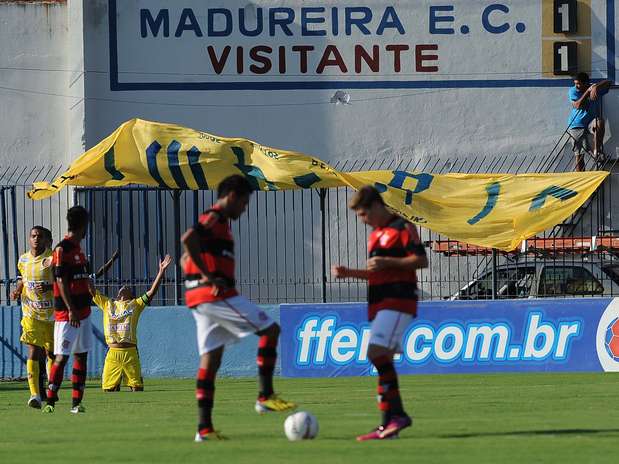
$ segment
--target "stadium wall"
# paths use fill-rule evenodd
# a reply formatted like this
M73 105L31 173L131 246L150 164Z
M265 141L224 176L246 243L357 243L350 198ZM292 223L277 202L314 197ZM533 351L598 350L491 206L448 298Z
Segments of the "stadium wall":
M86 143L90 147L124 121L135 116L184 125L228 136L244 136L266 145L303 151L329 161L386 158L465 157L482 153L492 157L503 154L547 154L566 127L570 106L567 100L568 77L552 77L541 71L552 69L547 57L548 21L547 0L501 1L496 9L487 10L489 3L481 0L444 2L429 0L405 2L389 10L391 3L382 1L354 2L346 0L315 2L292 0L277 3L282 17L292 13L296 20L285 30L268 22L274 2L231 0L205 3L199 0L182 2L93 0L84 9L84 43L87 68L111 72L86 73L86 95L94 99L86 116ZM581 61L596 79L615 75L615 59L606 47L607 35L613 33L616 14L609 15L606 5L615 1L588 0L583 3L580 19L586 26L586 56ZM264 75L250 69L257 62L249 57L250 47L258 45L284 50L288 58L286 71L281 73L274 53L269 55L273 65ZM380 48L380 70L355 72L354 53L356 45ZM346 63L346 72L334 65L318 73L319 51L334 44ZM302 73L292 46L310 45L316 49L308 60L308 72ZM395 73L393 57L384 47L407 43L412 49L402 55L402 71ZM229 59L220 74L216 73L208 46L218 59L227 44L231 46ZM241 31L239 16L243 11L249 29L254 29L260 10L265 28L257 35ZM371 17L364 30L345 20L347 6L357 8L351 17ZM418 45L432 46L422 54L437 56L416 64L413 49ZM329 103L338 89L350 94L350 104ZM243 71L236 67L236 47L241 47L244 55ZM619 121L613 120L610 131L615 134ZM334 32L333 15L337 15L338 32ZM159 29L150 21L160 19ZM501 33L492 25L501 25Z
M194 377L198 361L198 354L196 342L195 325L191 312L184 305L174 307L148 307L141 316L138 332L139 348L143 377ZM0 353L0 379L24 377L27 351L19 342L21 310L18 306L0 306L0 322L2 330ZM227 348L220 372L223 376L250 377L256 374L255 360L258 338L250 336L238 343ZM100 377L107 349L103 339L102 314L100 310L93 308L92 317L95 338L94 349L89 353L88 372L89 376ZM279 320L279 306L262 305L261 308L275 320ZM279 373L279 364L275 372Z
M395 357L398 371L402 374L425 374L518 372L619 372L619 298L567 298L488 301L441 301L420 303L419 314L404 334L401 354ZM319 377L375 375L366 355L369 335L365 303L342 304L287 304L279 306L261 306L282 326L277 373L289 377ZM139 349L144 377L194 377L198 358L193 317L186 307L149 307L142 315L139 328ZM0 379L24 376L23 346L19 344L19 307L0 308L1 321L3 330ZM252 378L255 374L256 337L249 337L227 348L220 375ZM95 347L89 356L88 373L92 376L100 376L106 349L102 339L101 312L95 308L93 312Z
M71 75L65 71L68 67L71 35L66 2L27 3L23 2L0 2L0 101L0 166L3 173L10 165L42 165L57 164L68 159L68 147L70 100L63 97L71 88Z

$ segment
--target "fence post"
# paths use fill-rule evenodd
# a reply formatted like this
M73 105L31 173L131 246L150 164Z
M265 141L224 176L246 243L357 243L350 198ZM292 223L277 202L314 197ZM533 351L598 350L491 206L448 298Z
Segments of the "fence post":
M12 224L13 238L15 266L17 266L20 254L19 253L19 242L17 228L17 217L16 194L16 189L15 185L10 187Z
M174 224L174 266L175 274L174 278L175 290L175 304L180 306L182 291L181 285L180 258L181 253L180 248L180 237L181 233L180 228L181 217L180 210L180 190L173 190L173 202Z
M322 302L326 304L327 298L327 282L326 245L326 201L327 189L321 188L319 191L320 202L321 220L321 246L322 268Z
M498 283L497 278L497 251L494 247L492 250L492 300L497 299L497 295L498 291L497 286Z
M149 245L150 241L149 230L149 223L148 192L145 188L142 192L142 211L143 215L142 219L144 224L142 241L144 249L144 259L143 266L144 272L143 277L144 281L147 281L149 273L148 271L149 267Z
M6 205L5 200L5 188L0 186L0 212L2 228L2 246L4 259L3 262L5 274L5 297L8 305L10 302L10 282L11 280L9 276L10 271L9 256L9 246Z
M162 194L163 190L159 189L156 193L157 193L156 200L156 231L157 251L156 255L157 257L155 261L156 265L163 256L164 240L163 233L164 235L163 224L163 209ZM167 297L167 291L165 283L161 287L161 298L165 301Z
M122 245L123 241L122 236L122 221L123 217L122 200L122 189L118 188L116 192L116 246L119 251L119 255L116 261L115 266L115 271L116 275L114 277L117 282L119 287L123 285L121 278L122 274ZM104 259L108 259L107 255Z

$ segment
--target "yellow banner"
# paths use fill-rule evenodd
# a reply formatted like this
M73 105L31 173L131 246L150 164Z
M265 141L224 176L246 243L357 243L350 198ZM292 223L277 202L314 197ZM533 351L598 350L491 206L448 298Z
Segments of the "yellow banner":
M109 136L75 160L69 170L51 183L35 182L28 197L37 200L52 196L66 185L115 187L131 184L141 184L177 189L211 189L230 174L243 174L259 190L276 190L310 188L327 188L348 186L356 189L367 184L374 185L381 191L385 201L394 211L413 222L453 239L476 245L507 250L515 249L520 242L549 228L569 217L597 188L607 176L607 172L581 172L550 174L454 174L438 175L420 172L386 171L338 172L319 159L299 153L266 147L246 139L221 137L175 125L133 119L123 124Z

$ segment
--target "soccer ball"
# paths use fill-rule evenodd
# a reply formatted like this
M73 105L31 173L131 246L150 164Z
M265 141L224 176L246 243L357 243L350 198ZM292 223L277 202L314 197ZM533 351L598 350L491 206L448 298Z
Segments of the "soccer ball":
M312 439L317 436L319 428L317 419L311 413L302 411L289 415L284 422L284 429L286 437L291 441L295 441L307 439Z
M608 353L614 360L619 362L619 318L615 318L611 323L607 329L606 333L605 342L606 349Z

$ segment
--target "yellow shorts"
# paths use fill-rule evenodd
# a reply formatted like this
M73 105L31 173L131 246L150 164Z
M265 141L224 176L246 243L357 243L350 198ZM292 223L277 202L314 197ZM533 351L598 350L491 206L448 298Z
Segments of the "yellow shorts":
M143 380L141 374L141 367L138 352L135 346L130 348L110 348L106 356L102 376L102 388L105 390L110 390L120 386L124 376L126 386L134 388L139 387L143 387Z
M21 318L22 334L19 340L23 343L40 347L46 349L49 353L53 353L54 343L54 321L44 321L25 316Z

